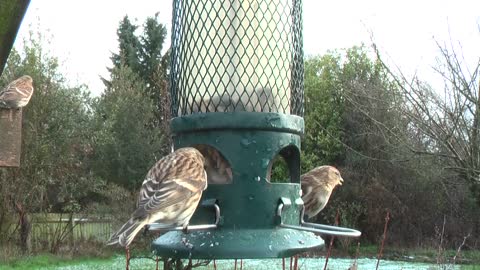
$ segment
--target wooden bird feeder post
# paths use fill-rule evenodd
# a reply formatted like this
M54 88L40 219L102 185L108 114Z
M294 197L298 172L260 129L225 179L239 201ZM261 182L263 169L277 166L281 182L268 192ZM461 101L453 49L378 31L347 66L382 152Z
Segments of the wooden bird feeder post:
M0 167L19 167L20 165L21 148L22 134L22 109L4 109L0 108Z

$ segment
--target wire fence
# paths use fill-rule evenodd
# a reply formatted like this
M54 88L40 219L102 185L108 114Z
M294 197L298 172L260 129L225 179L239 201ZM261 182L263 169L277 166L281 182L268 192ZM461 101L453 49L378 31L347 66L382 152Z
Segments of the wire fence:
M75 215L71 216L66 214L48 213L46 214L30 214L30 221L31 228L30 233L30 240L33 249L40 249L46 246L50 246L54 243L60 241L73 245L77 242L88 240L92 240L102 242L106 242L113 232L113 220L111 217L94 215ZM16 235L18 230L21 228L16 224L11 224L9 227L10 235Z

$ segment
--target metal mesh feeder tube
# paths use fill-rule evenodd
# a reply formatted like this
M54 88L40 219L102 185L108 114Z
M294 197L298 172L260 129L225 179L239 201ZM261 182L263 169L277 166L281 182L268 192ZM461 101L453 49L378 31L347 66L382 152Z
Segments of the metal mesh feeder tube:
M303 116L303 67L301 1L293 0L252 0L212 1L208 0L186 1L174 0L172 34L171 80L172 104L172 115L178 116L201 112L229 112L240 111L263 112L276 112Z

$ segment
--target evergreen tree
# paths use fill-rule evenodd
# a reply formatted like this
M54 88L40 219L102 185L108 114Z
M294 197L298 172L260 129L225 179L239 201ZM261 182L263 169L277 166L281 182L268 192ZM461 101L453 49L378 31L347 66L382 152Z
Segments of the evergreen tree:
M140 41L135 33L138 27L131 22L127 15L122 19L119 25L117 32L119 47L119 54L113 53L111 59L114 67L119 68L122 64L128 66L134 73L140 74L142 71L140 56L142 50Z
M142 93L146 87L142 79L125 64L112 69L112 79L110 85L94 105L95 114L95 127L97 131L94 144L95 154L92 165L96 173L107 181L121 185L132 191L140 186L148 170L154 163L158 159L165 154L163 150L163 141L164 133L159 130L152 130L149 125L154 113L154 107L151 100Z
M169 110L169 105L167 97L167 86L168 60L169 54L162 55L163 46L166 37L167 31L165 26L158 22L158 13L153 17L148 17L143 26L143 31L140 35L135 33L139 29L138 25L133 24L126 15L120 23L117 32L119 47L119 53L114 53L111 58L114 67L119 68L122 64L129 68L144 82L145 86L143 90L143 94L151 99L154 105L154 114L150 124L153 127L160 127L165 126L165 112ZM111 82L104 80L108 88Z

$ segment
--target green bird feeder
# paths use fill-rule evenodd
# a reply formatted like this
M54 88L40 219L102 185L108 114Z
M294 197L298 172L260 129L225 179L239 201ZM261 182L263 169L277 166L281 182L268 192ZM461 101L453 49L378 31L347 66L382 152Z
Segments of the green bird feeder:
M231 174L231 179L222 183L209 183L199 206L190 223L189 231L185 232L178 228L164 234L153 242L152 249L157 256L175 258L219 259L268 258L288 257L323 245L324 241L314 233L354 236L359 236L359 232L343 228L305 223L302 217L303 202L301 198L300 177L300 140L304 131L303 108L303 65L301 0L277 0L187 1L173 0L171 77L170 85L173 117L171 127L175 148L203 145L217 150L227 163ZM276 155L282 156L287 164L290 176L289 183L274 183L270 180L271 166ZM153 224L150 229L156 230Z

